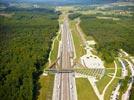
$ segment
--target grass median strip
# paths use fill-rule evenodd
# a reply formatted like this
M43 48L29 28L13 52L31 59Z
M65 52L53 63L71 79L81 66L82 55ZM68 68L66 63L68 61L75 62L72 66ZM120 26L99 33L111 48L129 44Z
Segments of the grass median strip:
M84 47L83 47L81 39L80 38L82 37L80 37L76 27L76 22L74 21L70 21L70 27L71 29L74 42L76 53L76 55L78 59L86 53Z

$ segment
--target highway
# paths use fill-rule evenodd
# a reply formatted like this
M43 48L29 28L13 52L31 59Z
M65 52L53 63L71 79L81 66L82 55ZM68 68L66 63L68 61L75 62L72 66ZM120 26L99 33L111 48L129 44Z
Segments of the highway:
M75 79L74 72L70 72L66 73L62 72L64 73L56 73L54 83L53 96L53 100L77 100L77 95L76 90ZM73 42L71 36L71 32L69 28L68 19L66 18L63 24L62 26L61 24L61 31L62 29L61 38L61 42L59 46L59 50L58 55L60 59L59 62L58 62L61 67L60 66L60 70L64 70L70 68L73 64L74 49Z

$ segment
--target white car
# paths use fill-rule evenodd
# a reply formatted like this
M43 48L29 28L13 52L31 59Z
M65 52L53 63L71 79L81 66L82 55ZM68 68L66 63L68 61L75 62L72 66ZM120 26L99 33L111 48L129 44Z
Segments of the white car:
M57 87L58 87L59 90L60 86L59 83Z
M73 87L72 83L70 86L71 90Z

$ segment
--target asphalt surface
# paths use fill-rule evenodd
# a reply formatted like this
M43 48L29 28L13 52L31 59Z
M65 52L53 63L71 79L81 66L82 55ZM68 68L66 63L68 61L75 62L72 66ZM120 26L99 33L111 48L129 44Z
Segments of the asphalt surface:
M53 100L77 100L77 94L76 92L75 79L73 71L72 73L68 72L69 73L57 73L55 76L54 86L53 95ZM61 39L61 43L60 47L59 54L60 59L59 64L61 67L60 71L61 70L63 70L71 68L72 64L72 62L71 62L73 59L74 51L73 44L71 36L71 32L69 28L68 20L66 19L63 24L61 28L62 28Z

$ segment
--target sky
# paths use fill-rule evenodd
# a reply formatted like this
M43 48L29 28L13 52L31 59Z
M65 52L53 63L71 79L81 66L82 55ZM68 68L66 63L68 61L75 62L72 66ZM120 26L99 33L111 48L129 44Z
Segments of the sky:
M8 2L17 2L15 1L20 2L35 2L33 3L40 2L51 2L49 3L53 2L51 3L57 3L55 2L60 3L77 3L84 4L97 3L107 3L119 1L128 1L126 0L0 0L1 3L1 1ZM134 1L134 0L128 0L130 1Z

